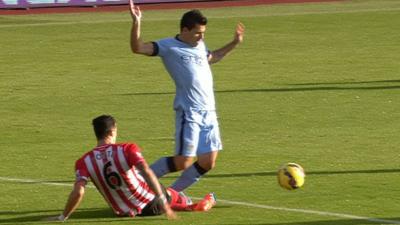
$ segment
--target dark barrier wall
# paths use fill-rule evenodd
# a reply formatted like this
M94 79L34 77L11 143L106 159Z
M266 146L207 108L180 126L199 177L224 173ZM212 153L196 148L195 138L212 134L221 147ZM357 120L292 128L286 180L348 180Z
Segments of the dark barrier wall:
M33 8L38 7L71 6L86 6L105 5L128 4L128 0L0 0L0 9L15 8ZM194 0L135 0L135 2L140 4L145 3L153 3L174 2L189 2Z

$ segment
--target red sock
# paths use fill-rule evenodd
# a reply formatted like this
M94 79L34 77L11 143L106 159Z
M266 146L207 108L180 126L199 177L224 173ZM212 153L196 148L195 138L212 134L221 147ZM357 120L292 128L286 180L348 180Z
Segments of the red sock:
M180 211L190 211L192 210L192 206L193 204L190 198L178 192L171 188L168 188L167 190L171 197L171 200L170 205L173 210Z

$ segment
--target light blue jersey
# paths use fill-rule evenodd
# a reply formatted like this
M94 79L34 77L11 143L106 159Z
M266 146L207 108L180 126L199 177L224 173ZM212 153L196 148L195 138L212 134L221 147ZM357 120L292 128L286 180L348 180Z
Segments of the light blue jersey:
M196 47L191 46L181 41L177 38L168 38L160 40L154 43L155 50L154 54L160 56L167 70L174 81L176 86L176 94L174 102L174 110L215 110L215 103L213 85L213 79L212 74L208 60L208 55L209 53L203 41L200 41Z
M175 135L176 155L180 155L192 157L215 151L221 150L222 146L217 117L215 110L215 104L212 74L208 60L208 51L203 41L200 41L196 47L191 46L183 42L177 38L166 38L153 43L154 45L154 55L160 56L167 70L174 81L176 86L176 94L174 102L174 108L176 112L176 131Z

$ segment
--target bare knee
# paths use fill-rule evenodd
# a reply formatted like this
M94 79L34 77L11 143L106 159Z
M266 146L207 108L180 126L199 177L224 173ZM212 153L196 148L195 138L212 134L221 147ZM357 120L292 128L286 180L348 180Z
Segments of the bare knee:
M193 160L193 158L192 157L180 156L175 156L174 159L174 163L177 171L183 170L187 168L192 164Z
M198 161L198 163L201 167L202 168L207 171L212 170L215 166L216 165L215 161Z
M207 171L211 170L215 167L216 163L217 156L217 152L212 152L207 154L199 156L198 158L198 162L199 166L203 168L203 169Z

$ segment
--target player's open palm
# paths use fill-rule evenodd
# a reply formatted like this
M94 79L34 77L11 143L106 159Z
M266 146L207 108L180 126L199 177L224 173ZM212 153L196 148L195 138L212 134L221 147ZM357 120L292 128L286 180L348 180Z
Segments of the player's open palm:
M138 6L135 6L134 1L135 0L129 0L130 10L131 15L133 20L136 21L140 21L142 16L140 9Z

